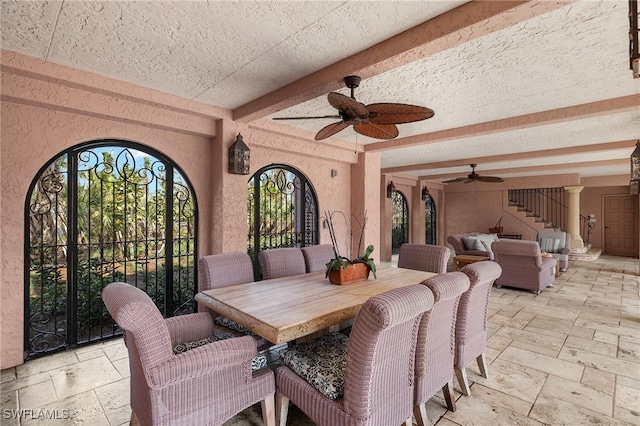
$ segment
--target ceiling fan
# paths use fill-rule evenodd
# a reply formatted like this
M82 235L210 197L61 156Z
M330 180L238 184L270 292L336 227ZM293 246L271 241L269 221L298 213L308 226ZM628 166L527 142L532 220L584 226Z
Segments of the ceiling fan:
M466 177L462 177L456 178L451 180L443 181L443 183L447 183L460 182L468 183L476 181L485 182L489 182L496 183L505 181L501 177L488 176L484 176L480 175L475 172L475 168L478 164L469 164L472 168L472 172Z
M338 115L299 117L274 117L273 120L318 119L325 119L332 118L342 120L323 127L315 136L315 140L321 140L329 137L352 125L356 133L379 139L392 139L398 136L399 132L396 124L406 123L424 120L433 117L434 111L426 107L397 103L377 103L365 105L357 101L354 96L354 89L358 87L361 80L360 76L348 76L344 78L345 85L351 90L351 98L337 92L328 93L328 103L338 110Z

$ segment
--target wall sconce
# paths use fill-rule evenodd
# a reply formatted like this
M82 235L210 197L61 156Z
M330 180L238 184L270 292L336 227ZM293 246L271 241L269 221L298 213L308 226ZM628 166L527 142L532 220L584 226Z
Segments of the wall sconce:
M392 196L393 190L394 192L396 188L392 181L391 180L387 187L387 198L392 198Z
M631 171L630 190L630 194L640 194L640 140L638 140L636 144L636 148L631 155L630 159Z
M423 188L421 192L421 197L422 201L426 201L430 193L429 192L428 188L425 186L423 186Z
M331 172L331 178L337 178L338 174L338 171L336 169L332 169Z
M250 173L250 150L243 140L242 136L239 133L236 140L229 149L229 174L235 174L246 175Z

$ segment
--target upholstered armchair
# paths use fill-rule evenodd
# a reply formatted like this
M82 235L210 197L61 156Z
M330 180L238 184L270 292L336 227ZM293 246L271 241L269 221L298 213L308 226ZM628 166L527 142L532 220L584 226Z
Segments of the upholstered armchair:
M286 425L289 400L294 403L318 426L354 425L363 426L389 426L402 424L411 425L414 367L417 329L423 314L433 303L433 295L425 285L417 284L395 289L371 298L362 307L356 317L349 337L339 333L332 333L316 340L299 344L282 352L282 357L285 365L279 368L276 375L277 385L276 407L280 426Z
M320 245L316 245L303 247L301 249L305 262L306 272L326 271L327 267L327 264L334 256L333 246L329 244L324 244Z
M252 363L257 351L255 339L249 336L217 340L214 335L215 327L211 314L205 312L185 315L164 319L158 309L146 293L132 285L116 282L108 285L102 292L102 297L110 314L125 334L125 343L129 354L130 376L130 402L132 410L132 424L137 419L141 425L191 426L196 425L219 425L253 404L261 402L264 423L268 425L275 425L275 412L274 401L275 385L273 372L267 368L261 368L252 372Z
M306 273L306 269L304 257L300 248L274 248L261 251L258 254L258 258L262 271L262 279L270 279Z
M501 240L492 244L492 249L494 253L495 259L502 269L502 275L494 282L498 287L503 286L513 287L531 290L535 293L540 293L545 287L553 285L555 278L554 267L556 266L557 260L551 257L542 258L540 247L536 241L516 240Z
M434 303L432 308L423 315L419 328L416 350L415 367L414 408L414 414L419 426L426 426L430 425L427 415L426 402L442 388L448 410L456 411L453 387L455 345L455 328L458 305L460 297L469 287L470 283L467 275L461 272L451 272L434 276L421 283L431 290L434 296Z
M399 250L398 261L398 267L437 273L446 273L448 261L451 254L449 248L443 246L423 244L402 244Z
M538 232L537 240L541 247L541 251L546 252L558 260L558 264L560 271L566 271L569 263L569 255L571 251L570 245L571 241L571 234L562 231L550 230L543 230Z
M455 357L454 366L459 385L464 395L470 396L470 388L465 368L475 359L477 363L482 377L488 378L488 366L485 355L486 350L488 309L491 290L494 282L502 273L501 267L495 262L489 261L483 261L464 266L461 271L469 277L470 283L469 289L461 295L457 313L455 341Z

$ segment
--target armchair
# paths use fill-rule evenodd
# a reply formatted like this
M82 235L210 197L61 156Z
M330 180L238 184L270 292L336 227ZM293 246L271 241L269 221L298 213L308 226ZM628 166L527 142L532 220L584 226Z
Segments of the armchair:
M275 385L273 372L265 367L252 372L252 360L258 351L253 337L248 336L214 341L174 355L173 345L211 337L216 329L211 315L205 312L174 317L165 319L148 295L138 288L125 283L116 282L108 285L102 292L102 297L111 316L124 332L129 355L130 373L130 402L132 409L132 422L135 418L143 425L189 426L194 425L220 425L244 409L260 401L262 406L263 420L266 425L275 425L275 407L274 403Z
M570 244L572 235L563 231L547 230L538 231L537 239L542 251L546 252L558 260L558 264L560 271L566 271L569 263L569 255L571 252Z
M542 258L539 244L535 241L515 240L501 240L492 244L492 248L495 256L495 261L499 264L502 269L502 275L494 282L498 287L505 286L527 289L539 294L542 290L548 286L552 286L555 279L554 268L558 260L552 257Z

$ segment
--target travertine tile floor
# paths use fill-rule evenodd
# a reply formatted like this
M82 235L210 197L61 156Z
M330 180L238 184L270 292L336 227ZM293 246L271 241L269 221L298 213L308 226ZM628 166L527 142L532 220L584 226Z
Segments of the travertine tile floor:
M431 421L440 425L604 425L625 424L640 425L640 309L638 259L603 256L596 262L572 262L568 271L558 277L554 287L546 289L539 295L516 289L494 288L491 299L487 358L490 362L489 379L479 378L476 364L468 369L472 382L472 397L457 395L457 412L447 412L440 394L429 402L428 409ZM35 360L1 372L1 405L0 424L5 425L127 425L130 419L127 351L121 338ZM227 424L237 426L261 424L254 406ZM21 420L11 418L15 408L28 410ZM49 415L60 419L38 420L37 415Z

